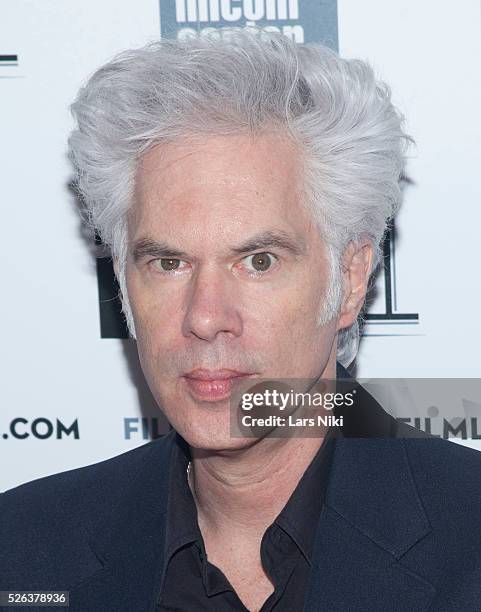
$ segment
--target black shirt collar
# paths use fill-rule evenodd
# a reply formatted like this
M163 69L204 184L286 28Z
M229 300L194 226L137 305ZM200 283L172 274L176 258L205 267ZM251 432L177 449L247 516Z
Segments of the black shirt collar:
M166 548L166 557L167 561L175 551L189 543L201 539L201 536L197 521L197 511L187 478L187 467L191 458L190 450L187 443L179 434L175 433L172 455L169 481L167 519Z
M322 443L319 449L304 473L288 501L274 522L287 532L297 545L306 559L310 563L314 538L326 492L330 467L336 438L331 430Z

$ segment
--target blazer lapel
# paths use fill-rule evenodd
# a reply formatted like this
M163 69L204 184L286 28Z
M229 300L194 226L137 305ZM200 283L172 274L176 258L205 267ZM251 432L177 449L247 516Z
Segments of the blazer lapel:
M150 444L149 452L131 482L127 484L118 504L113 510L110 519L99 528L88 543L102 566L92 575L70 589L70 611L75 612L90 610L101 610L105 612L141 612L154 610L163 567L163 556L168 485L173 437L175 433L173 429L166 437L155 440Z
M435 592L434 586L402 565L402 555L429 533L431 529L416 490L407 458L403 439L390 438L365 439L355 438L338 438L336 442L329 485L316 536L313 559L304 612L327 611L331 612L364 611L375 612L415 610L421 612L428 609Z

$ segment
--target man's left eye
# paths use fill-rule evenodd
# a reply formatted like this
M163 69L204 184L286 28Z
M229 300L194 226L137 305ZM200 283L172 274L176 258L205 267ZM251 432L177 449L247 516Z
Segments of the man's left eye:
M247 262L247 266L251 271L260 272L266 272L273 264L277 259L273 254L265 252L252 255L250 255L243 260Z

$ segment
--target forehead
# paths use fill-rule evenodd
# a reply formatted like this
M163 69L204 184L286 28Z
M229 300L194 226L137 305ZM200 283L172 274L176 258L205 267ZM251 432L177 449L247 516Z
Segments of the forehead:
M136 176L135 197L129 220L130 233L137 234L143 230L157 231L165 235L203 228L207 240L209 233L220 234L234 232L274 228L302 231L302 225L310 222L302 204L303 178L302 156L299 148L284 135L273 133L254 137L246 134L206 137L202 141L186 139L155 146L144 155L140 162Z

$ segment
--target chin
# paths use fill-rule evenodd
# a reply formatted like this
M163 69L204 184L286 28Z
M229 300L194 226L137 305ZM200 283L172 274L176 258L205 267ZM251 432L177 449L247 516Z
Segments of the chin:
M192 448L215 452L240 450L250 447L256 443L257 439L253 437L235 437L231 434L229 422L226 426L220 427L218 422L209 428L206 423L198 422L176 426L175 424L171 424L176 430Z

